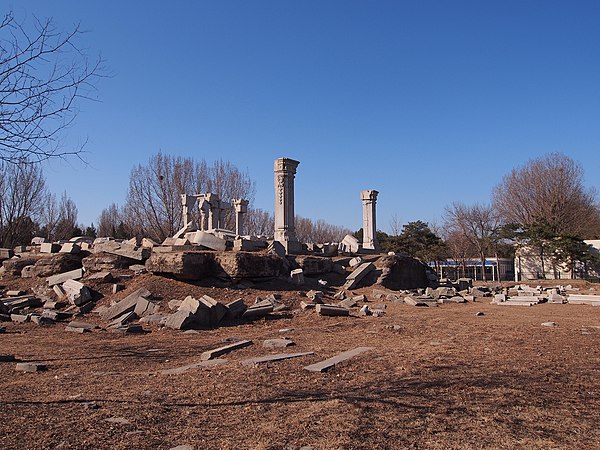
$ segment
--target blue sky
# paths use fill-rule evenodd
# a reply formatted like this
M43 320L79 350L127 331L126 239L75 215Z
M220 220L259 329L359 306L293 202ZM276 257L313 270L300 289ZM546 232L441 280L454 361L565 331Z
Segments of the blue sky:
M386 232L394 213L404 222L416 220L438 221L445 206L453 202L488 202L493 188L512 168L549 152L563 152L584 165L587 185L598 187L600 130L600 2L594 1L275 1L11 1L2 2L22 18L32 14L53 18L58 27L67 30L77 21L88 31L80 41L90 54L102 53L113 76L98 83L98 102L84 104L65 141L70 146L88 139L85 165L76 160L47 163L44 169L51 189L58 193L66 190L79 207L79 221L89 225L110 202L124 203L131 168L157 152L214 160L221 157L248 171L258 184L255 206L273 211L273 159L283 156L301 161L296 179L296 214L358 229L361 225L360 189L379 189L378 226Z

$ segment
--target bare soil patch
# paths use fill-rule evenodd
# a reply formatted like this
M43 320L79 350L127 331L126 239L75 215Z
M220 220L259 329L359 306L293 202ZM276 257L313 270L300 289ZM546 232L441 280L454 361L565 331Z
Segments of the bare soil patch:
M445 304L435 308L417 307L375 299L370 304L386 303L387 308L384 317L319 317L313 312L298 310L301 294L290 288L278 292L291 310L259 321L187 333L144 325L152 331L143 335L127 335L102 331L79 334L64 331L64 325L4 324L8 332L0 335L0 355L14 355L18 360L47 362L48 371L35 373L15 372L15 362L0 362L0 447L4 449L43 448L167 448L187 444L197 449L296 449L307 445L315 449L480 448L600 448L598 416L600 409L600 308L582 305L542 304L527 308L490 306L488 298L466 304ZM283 286L265 285L243 290L234 288L198 286L148 275L134 278L119 298L143 285L165 301L206 293L225 303L241 296L248 303ZM191 370L178 375L163 375L160 371L198 362L203 351L223 345L226 338L252 339L255 344L225 356L227 364ZM375 348L324 373L306 372L303 367L361 345ZM271 353L310 351L315 355L249 367L240 364L242 360ZM286 336L297 344L287 349L263 349L262 340ZM558 327L540 326L549 320L558 323ZM90 315L83 320L99 320ZM369 295L370 289L358 291Z

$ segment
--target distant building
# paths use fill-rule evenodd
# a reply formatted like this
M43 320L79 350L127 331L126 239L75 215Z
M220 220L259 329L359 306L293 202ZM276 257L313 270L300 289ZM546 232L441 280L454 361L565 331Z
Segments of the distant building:
M556 264L551 254L546 255L542 258L535 250L529 247L519 247L515 253L514 266L515 281L539 279L563 279L584 278L590 276L599 276L594 270L589 274L583 264L575 264L575 269L572 271L562 264ZM591 246L596 251L600 251L600 240L584 240L585 243Z
M464 262L448 259L444 261L430 262L429 265L438 274L439 278L447 278L455 280L462 277L471 278L475 280L482 280L481 267L481 261L474 259L465 260ZM485 259L485 268L486 280L491 281L511 281L515 279L514 266L514 262L512 258L498 258L493 257Z

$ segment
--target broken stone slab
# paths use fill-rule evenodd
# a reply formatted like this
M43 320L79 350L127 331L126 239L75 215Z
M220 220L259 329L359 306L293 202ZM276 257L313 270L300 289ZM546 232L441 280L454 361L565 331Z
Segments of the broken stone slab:
M55 320L49 317L33 314L29 317L31 322L41 326L46 325L50 325L55 323Z
M207 295L203 295L200 299L200 302L207 308L210 313L210 318L209 322L211 325L215 325L219 323L227 313L227 308L221 303Z
M105 320L111 320L123 314L123 313L135 310L138 301L143 300L147 300L147 297L151 297L151 293L145 288L140 288L132 293L116 304L104 311L99 315Z
M206 368L212 367L225 364L228 361L224 359L212 359L184 366L182 366L170 369L161 370L160 373L164 375L178 375L186 372L193 369Z
M12 297L7 297L0 299L10 311L14 311L22 309L28 307L36 307L41 306L42 303L40 299L39 299L33 295L24 295L26 296Z
M91 330L86 328L74 327L68 326L68 324L65 328L65 331L70 332L78 333L82 334L84 333L91 332Z
M600 295L582 294L569 294L566 301L570 304L581 304L579 305L585 304L595 306L600 304Z
M59 251L59 253L68 253L75 254L79 253L81 250L80 244L69 242L68 243L64 243L61 247Z
M225 305L227 309L227 313L224 319L233 320L240 318L248 308L246 304L244 303L243 299L239 298Z
M281 338L275 338L273 339L268 339L263 342L263 347L266 348L284 348L295 345L294 341L293 341L289 339Z
M97 252L83 258L81 262L85 270L89 272L108 271L118 269L125 269L137 262L137 260L118 255L104 252Z
M343 287L348 290L355 289L358 285L361 280L372 271L375 270L375 266L372 263L368 262L360 265L346 278L346 282Z
M313 302L318 303L320 303L322 298L324 294L322 291L312 290L311 290L306 293L306 297L310 298Z
M24 323L29 321L30 319L30 315L18 314L10 314L10 318L12 322L19 323Z
M343 300L346 298L346 294L345 291L338 291L333 297L333 299L338 300Z
M189 311L184 310L180 310L168 316L165 322L165 326L169 328L183 330L192 329L200 325L197 318L194 314Z
M541 324L542 326L549 327L558 327L558 324L556 322L548 321L550 322L545 322Z
M111 288L112 294L115 294L125 289L125 286L122 284L116 283L112 285L112 290Z
M567 300L565 296L555 293L550 293L548 297L548 301L549 303L558 304L562 304L567 302Z
M360 256L356 256L358 257L351 258L348 263L349 266L353 268L358 266L359 265L363 262L362 258Z
M62 312L64 311L59 311L44 309L42 312L41 317L50 319L53 321L63 321L72 318L72 315L68 313Z
M353 236L348 234L343 238L338 247L339 251L343 253L349 254L358 252L360 248L360 244L357 238Z
M316 304L312 302L305 301L301 301L300 304L301 309L304 310L311 309L315 308Z
M27 294L26 291L20 290L8 290L5 295L8 297L19 297L23 296Z
M252 358L241 361L241 364L247 366L252 366L257 365L263 363L274 362L287 359L301 357L311 355L315 352L302 352L300 353L288 353L278 354Z
M61 247L60 244L52 243L45 243L45 242L41 244L40 249L40 253L58 253Z
M136 313L133 311L129 311L118 317L109 323L107 326L109 328L122 326L129 322L134 320L138 317Z
M22 363L17 363L15 369L17 371L33 373L47 370L48 365L43 363L25 362L20 362Z
M257 305L253 305L247 308L247 309L242 315L242 319L252 319L265 316L270 313L274 311L274 306L271 304L263 306Z
M79 268L74 270L67 272L62 273L48 277L47 280L48 285L52 287L52 286L64 283L65 281L72 280L77 280L82 278L84 274L83 268Z
M100 272L94 273L88 276L87 279L88 281L92 281L100 283L109 283L113 281L114 277L110 271L102 271Z
M68 327L75 328L82 328L90 331L99 328L97 325L88 323L87 322L77 321L72 321L67 324Z
M291 281L296 284L301 285L305 283L303 271L300 267L299 269L295 269L291 271L290 276Z
M111 332L117 332L127 334L141 334L146 332L143 328L141 324L124 324L126 325L112 327L108 329Z
M150 255L150 248L140 247L126 243L119 243L115 241L109 241L98 244L94 244L94 252L103 252L113 254L138 261L145 261Z
M343 352L333 357L317 363L309 365L304 367L305 370L312 372L323 372L328 370L341 362L345 361L358 355L365 352L373 350L373 347L359 347L354 349Z
M423 306L427 307L432 306L437 306L437 302L432 299L426 299L416 298L409 295L409 296L404 297L404 303L411 306Z
M5 304L4 302L0 300L0 314L9 314L9 309Z
M210 233L203 231L199 230L192 233L188 233L184 236L192 243L200 245L207 248L207 249L219 251L225 251L227 247L227 241L216 236Z
M287 256L294 266L296 264L303 270L303 274L308 276L315 275L319 275L329 273L333 270L333 262L331 258L322 256L302 255L296 255L294 256Z
M69 301L76 306L80 306L88 302L92 299L92 295L90 291L84 284L72 279L70 279L61 284Z
M348 299L342 300L342 301L338 303L338 306L348 309L356 306L357 304L356 300L352 299L354 298L350 298Z
M366 302L368 301L367 297L363 294L360 295L352 297L353 300L357 302Z
M14 255L14 250L12 249L4 248L0 248L0 261L6 260L12 258Z
M205 361L214 359L218 357L236 350L252 345L253 342L250 340L240 340L224 346L219 347L215 349L206 351L202 353L200 357L201 361Z
M315 308L317 314L324 316L349 316L349 310L345 308L338 306L321 304L317 304Z
M360 308L359 313L359 315L363 316L367 316L373 314L368 306L369 305L364 305Z
M146 267L148 271L155 273L165 273L172 274L179 279L192 280L199 280L211 276L217 275L217 266L213 252L208 252L190 251L186 252L182 251L167 253L158 253L154 252L146 262Z
M168 308L173 311L178 310L180 310L179 309L183 302L182 300L170 300L168 303Z

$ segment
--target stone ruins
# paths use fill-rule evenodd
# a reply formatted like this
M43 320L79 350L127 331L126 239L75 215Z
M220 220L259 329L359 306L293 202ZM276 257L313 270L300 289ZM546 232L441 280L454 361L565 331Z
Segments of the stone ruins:
M249 251L260 250L277 243L283 254L304 254L310 251L308 246L298 241L295 229L295 217L294 180L300 162L289 158L279 158L274 161L274 191L275 197L274 220L274 230L272 239L245 235L244 216L248 211L248 199L232 199L229 203L214 193L190 194L182 194L183 226L173 237L166 240L162 245L200 245L213 250L225 250L229 249ZM378 253L380 249L376 233L376 206L378 190L362 190L361 195L363 210L363 240L361 244L355 237L348 235L338 244L319 244L310 248L312 252L332 254L332 249L343 254L368 253ZM227 211L233 211L235 219L235 230L226 229L225 220ZM198 217L198 223L194 222L194 217Z

